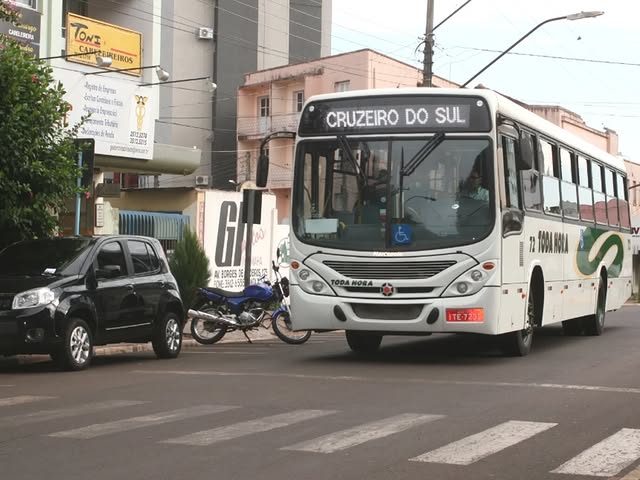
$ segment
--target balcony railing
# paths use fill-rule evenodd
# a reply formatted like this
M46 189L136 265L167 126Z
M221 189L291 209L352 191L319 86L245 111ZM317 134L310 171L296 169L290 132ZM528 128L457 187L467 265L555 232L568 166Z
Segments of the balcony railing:
M245 137L262 136L277 131L287 131L296 132L300 113L289 113L287 114L276 114L266 117L246 117L238 119L237 128L237 132L238 136Z

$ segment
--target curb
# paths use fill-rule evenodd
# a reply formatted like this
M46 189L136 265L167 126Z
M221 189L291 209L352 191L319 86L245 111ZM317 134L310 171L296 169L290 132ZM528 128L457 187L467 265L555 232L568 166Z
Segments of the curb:
M125 343L100 346L95 347L95 352L96 356L130 353L149 352L154 351L150 342L149 342L136 344ZM277 338L271 330L261 329L248 331L249 338L254 342ZM243 333L238 331L228 333L216 344L229 343L249 343ZM205 346L200 344L192 338L190 334L184 333L182 348L184 350L199 348Z
M125 343L111 344L103 346L97 346L94 348L95 356L104 356L122 354L149 352L153 352L152 343ZM276 339L277 338L271 329L261 328L247 332L252 342ZM248 343L247 339L241 331L228 332L217 344L228 343ZM48 355L18 355L12 358L17 359L18 364L27 364L39 361L43 358L49 359ZM192 339L190 334L183 332L183 342L182 349L187 350L199 348L205 346Z

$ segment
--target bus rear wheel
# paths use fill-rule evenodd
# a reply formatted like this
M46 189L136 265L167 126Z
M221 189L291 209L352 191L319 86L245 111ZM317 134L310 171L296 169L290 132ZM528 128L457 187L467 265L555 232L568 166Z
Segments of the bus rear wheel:
M352 351L361 354L372 354L376 352L381 344L382 335L376 334L370 334L365 332L351 331L346 331L346 336L347 342Z
M598 336L602 334L604 330L604 326L606 309L606 301L607 289L606 282L602 275L599 277L597 299L597 305L595 314L585 317L583 325L585 334L589 336Z

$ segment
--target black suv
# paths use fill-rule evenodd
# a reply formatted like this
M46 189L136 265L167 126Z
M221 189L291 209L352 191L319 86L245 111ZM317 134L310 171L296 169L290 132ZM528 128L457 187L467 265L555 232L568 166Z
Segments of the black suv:
M159 358L176 358L181 351L184 310L175 279L169 269L167 260L158 239L136 236L110 235L112 236L47 238L19 242L11 245L0 252L0 355L33 354L48 354L62 367L69 370L82 370L90 364L94 346L122 342L152 342L154 351Z

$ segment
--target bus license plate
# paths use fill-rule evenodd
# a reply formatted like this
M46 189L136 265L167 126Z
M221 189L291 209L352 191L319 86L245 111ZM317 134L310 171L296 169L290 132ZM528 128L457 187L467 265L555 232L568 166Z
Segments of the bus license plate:
M446 322L484 322L484 312L482 308L472 308L470 309L446 309Z

